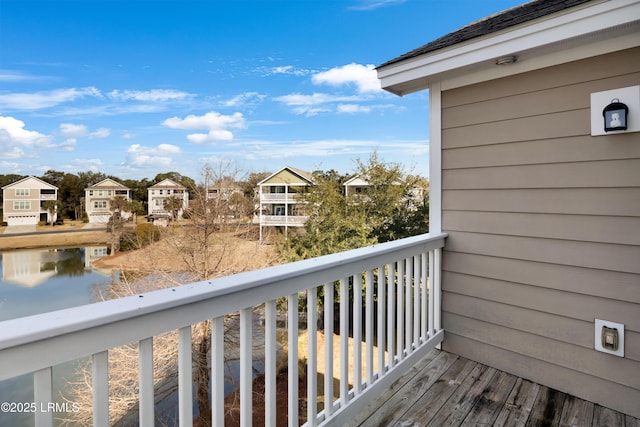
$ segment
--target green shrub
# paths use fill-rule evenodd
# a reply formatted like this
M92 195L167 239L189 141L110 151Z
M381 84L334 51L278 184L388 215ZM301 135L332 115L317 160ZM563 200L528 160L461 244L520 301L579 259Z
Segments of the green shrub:
M127 230L123 231L120 237L120 250L125 251L143 248L144 247L160 239L160 232L158 227L150 223L141 223L136 226L135 230Z

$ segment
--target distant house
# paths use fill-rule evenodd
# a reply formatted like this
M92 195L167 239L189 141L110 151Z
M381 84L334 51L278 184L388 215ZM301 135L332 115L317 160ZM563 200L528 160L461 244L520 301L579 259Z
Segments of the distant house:
M476 22L389 61L377 68L383 89L398 95L428 90L429 107L430 233L449 233L443 253L442 291L443 349L635 417L640 415L640 0L584 1L543 0L530 2ZM603 110L616 99L628 106L628 130L605 131Z
M127 187L111 179L107 178L85 189L85 208L89 219L89 223L107 223L112 214L111 205L111 200L119 195L129 201L131 200L131 190ZM131 216L131 212L120 212L121 218L127 219Z
M344 193L347 198L353 200L367 200L369 191L371 191L372 186L367 177L366 173L355 176L346 181L343 185L344 187ZM418 203L423 201L425 189L419 186L414 186L408 189L408 198L405 200L411 200ZM397 185L402 185L403 181L397 181L393 183Z
M366 197L367 192L369 191L370 185L365 176L361 174L355 176L348 180L343 184L346 197Z
M233 202L242 198L243 194L242 188L233 179L222 179L206 188L206 199L210 207L218 217L225 217L234 218L238 216L236 203Z
M311 173L287 166L281 169L258 183L260 238L262 239L264 227L275 227L283 229L286 236L290 227L302 227L308 218L304 208L305 203L298 197L300 192L306 187L315 184Z
M159 221L161 222L170 219L174 219L174 212L171 212L165 208L165 202L172 198L179 200L179 208L177 208L177 218L181 217L185 209L188 209L189 203L189 193L187 188L170 179L165 179L148 188L148 215L150 220L154 222Z
M39 221L47 222L56 221L57 217L57 212L52 215L43 208L45 202L51 200L57 200L58 193L58 188L35 177L31 176L2 187L3 193L3 220L8 226L23 225L37 225Z

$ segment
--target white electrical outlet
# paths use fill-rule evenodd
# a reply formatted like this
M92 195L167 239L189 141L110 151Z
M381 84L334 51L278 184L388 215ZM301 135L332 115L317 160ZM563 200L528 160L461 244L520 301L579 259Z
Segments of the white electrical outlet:
M599 351L615 355L620 357L624 357L624 324L599 319L595 319L595 324L594 345L596 350Z

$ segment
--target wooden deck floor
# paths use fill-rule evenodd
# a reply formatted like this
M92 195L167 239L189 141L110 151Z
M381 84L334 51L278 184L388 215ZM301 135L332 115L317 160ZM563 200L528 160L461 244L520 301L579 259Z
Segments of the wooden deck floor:
M373 401L349 426L444 426L629 426L640 427L640 420L598 405L531 382L501 371L446 352L435 350L417 364L384 394Z

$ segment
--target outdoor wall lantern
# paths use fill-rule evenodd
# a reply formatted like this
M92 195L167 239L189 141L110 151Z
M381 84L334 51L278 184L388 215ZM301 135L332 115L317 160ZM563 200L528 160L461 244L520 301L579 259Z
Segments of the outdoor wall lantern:
M609 105L605 107L602 113L604 118L604 128L605 132L614 131L627 130L627 120L629 109L627 105L620 102L618 98L614 98Z

